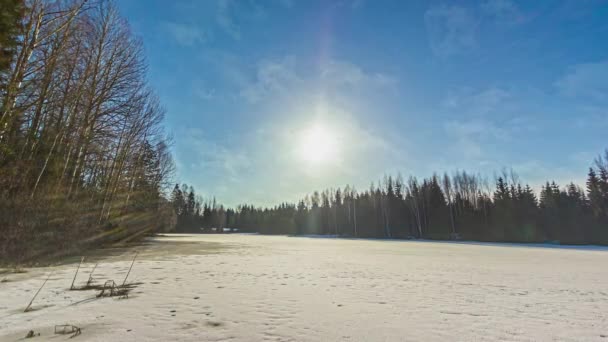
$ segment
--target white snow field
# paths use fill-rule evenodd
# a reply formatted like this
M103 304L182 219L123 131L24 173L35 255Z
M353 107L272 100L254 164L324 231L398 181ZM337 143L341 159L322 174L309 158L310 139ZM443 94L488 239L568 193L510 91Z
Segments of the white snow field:
M0 313L0 341L22 341L30 329L41 335L30 340L68 341L69 336L52 334L55 324L72 324L82 328L82 334L72 339L86 341L603 341L608 342L608 250L600 248L554 248L491 244L332 239L234 234L230 235L172 235L153 239L146 245L108 256L99 263L94 275L97 284L109 279L122 283L135 249L140 252L129 278L129 282L142 282L126 299L96 297L97 291L68 291L77 263L50 268L28 269L28 273L0 275ZM33 305L33 311L23 313L24 309L52 268L54 272ZM75 284L81 286L88 278L94 262L85 262Z

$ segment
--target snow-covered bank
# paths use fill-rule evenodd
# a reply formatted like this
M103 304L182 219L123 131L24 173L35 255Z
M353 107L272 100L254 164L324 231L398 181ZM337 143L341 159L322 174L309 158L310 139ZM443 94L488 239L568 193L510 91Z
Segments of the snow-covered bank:
M34 303L34 311L23 313L24 308L51 269L30 269L27 274L7 274L8 281L0 284L0 341L21 340L30 329L42 334L34 340L64 340L68 336L54 336L51 331L56 324L73 324L82 328L82 334L74 340L108 341L176 340L195 341L339 341L496 341L608 341L608 252L600 250L537 248L507 248L497 245L407 241L394 242L350 239L314 239L234 234L230 235L171 235L162 237L143 247L129 278L134 282L142 282L127 299L95 298L95 291L68 291L76 265L58 266ZM98 283L108 279L122 281L129 267L131 250L100 263L95 273ZM93 265L87 262L76 283L84 284Z
M409 241L414 242L442 243L451 244L458 244L501 247L519 247L542 248L570 249L587 250L608 251L608 246L598 245L573 245L554 243L521 243L499 242L491 242L468 240L438 240L409 238L405 239L395 238L366 238L338 235L303 234L305 235L290 235L290 237L329 239L362 240L375 241L397 242L396 243ZM250 233L254 235L259 233Z

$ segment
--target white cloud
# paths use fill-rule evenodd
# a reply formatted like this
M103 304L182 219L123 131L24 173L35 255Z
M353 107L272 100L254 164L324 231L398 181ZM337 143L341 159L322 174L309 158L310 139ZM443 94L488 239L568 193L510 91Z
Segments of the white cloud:
M425 13L424 17L430 46L434 54L441 57L447 57L466 53L478 48L478 32L481 25L487 23L507 27L525 22L525 16L514 2L510 0L485 0L477 7L469 7L441 4L430 7Z
M292 85L301 82L295 71L295 58L292 56L286 56L281 59L269 60L265 60L259 63L256 70L255 80L243 88L240 93L246 100L252 103L256 103L263 99L271 94L284 94Z
M449 92L447 99L443 102L448 109L458 110L459 114L466 111L466 114L475 115L485 115L501 108L511 96L510 92L498 87L492 87L484 90L475 92L471 89L467 88Z
M236 40L240 40L241 36L240 28L235 21L234 17L235 3L231 0L219 0L217 9L216 18L218 25L228 34Z
M499 23L506 24L515 24L520 23L524 20L524 16L515 3L510 0L485 0L480 6L482 13L494 19Z
M195 86L194 90L194 94L201 99L206 100L211 100L215 99L217 95L216 93L217 93L215 88L207 88L200 86Z
M307 74L299 73L297 69L296 58L291 55L276 59L267 59L259 62L255 70L255 75L252 82L245 84L239 94L251 103L257 103L266 98L287 95L300 94L301 91L310 91L311 88L319 92L319 85L315 83L319 78L322 82L323 91L328 91L335 94L341 90L356 88L366 89L391 88L397 83L397 78L378 72L367 72L360 67L348 61L332 60L324 64L320 69L320 74Z
M191 160L196 160L198 164L197 167L204 167L208 173L226 176L229 178L238 176L243 172L251 165L251 161L245 152L243 151L228 147L206 137L202 130L194 128L189 128L184 132L183 137L184 141L193 152L197 154L196 158L189 156Z
M210 39L210 35L202 29L195 26L186 24L171 22L165 22L164 26L170 35L176 40L178 44L186 46L190 46L194 45L198 43L205 43Z
M556 82L555 84L560 93L566 96L573 97L578 97L590 100L601 101L608 101L608 61L601 61L603 62L580 64L576 65L570 68L569 72Z
M360 67L352 63L345 61L332 60L322 66L321 71L321 76L324 81L328 81L335 85L360 86L360 85L369 86L378 86L382 87L387 86L393 86L397 83L397 79L388 75L380 73L370 73L366 72Z
M477 47L476 31L478 25L477 21L467 8L454 5L437 5L428 9L425 14L425 22L431 48L436 55L444 57L463 53L468 51Z
M452 147L453 150L463 154L468 158L479 158L484 156L484 145L488 142L508 141L511 136L507 130L498 126L491 122L486 120L455 120L445 123L444 128L449 137L453 138L455 143Z
M533 116L523 114L513 94L509 91L499 87L490 87L485 89L477 90L470 88L462 88L451 92L443 102L443 106L450 118L443 126L449 140L453 142L449 148L452 153L461 154L468 158L479 160L489 158L488 151L496 151L498 144L508 143L520 136L532 134L537 128L537 124Z

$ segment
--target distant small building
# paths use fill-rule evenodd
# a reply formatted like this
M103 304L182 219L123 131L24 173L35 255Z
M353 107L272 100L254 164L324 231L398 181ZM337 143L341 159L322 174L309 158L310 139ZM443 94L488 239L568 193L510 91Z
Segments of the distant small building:
M226 228L228 227L221 228L214 227L210 228L201 228L201 231L204 232L211 232L216 233L220 232L225 233L235 233L239 231L237 228Z

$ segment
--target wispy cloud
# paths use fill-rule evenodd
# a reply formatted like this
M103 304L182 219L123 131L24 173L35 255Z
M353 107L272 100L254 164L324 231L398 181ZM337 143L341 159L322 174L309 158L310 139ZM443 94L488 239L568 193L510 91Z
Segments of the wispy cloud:
M196 91L196 95L200 98L206 100L211 100L215 98L216 96L216 90L214 89L209 89L197 88Z
M509 0L487 0L481 3L480 8L483 14L497 21L498 23L503 24L512 25L521 23L525 21L525 17L519 8L513 1Z
M462 53L468 51L477 47L476 31L478 23L470 10L464 7L453 5L438 5L432 7L427 10L424 16L426 27L431 48L436 55L445 57Z
M497 87L492 87L479 91L474 91L469 88L460 89L456 91L451 91L444 102L444 104L447 108L457 110L461 115L463 111L471 115L485 115L494 111L504 104L511 97L511 93L504 89Z
M478 35L483 25L495 25L509 27L522 23L526 21L526 16L512 0L485 0L478 6L467 6L440 4L430 7L425 13L424 17L430 46L434 54L441 57L448 57L466 53L474 50L479 46Z
M301 81L295 71L295 58L292 56L287 56L279 59L272 59L261 61L258 65L256 71L255 78L252 83L247 84L240 92L241 96L251 103L256 103L271 94L284 94L290 87Z
M218 24L226 33L232 37L237 40L241 40L241 31L239 25L235 21L234 16L234 12L236 9L236 4L231 0L219 0L217 9L216 18Z
M372 86L392 86L397 83L397 79L391 76L377 72L367 72L357 65L347 61L332 60L322 66L321 71L321 76L324 81L329 82L335 85L357 86L361 85Z
M251 165L251 161L247 154L243 151L228 147L224 144L221 144L215 139L208 138L202 130L195 128L187 128L183 135L183 139L187 142L189 147L197 156L197 158L188 158L195 161L199 164L194 166L195 168L206 168L207 172L226 178L236 177L247 169Z
M319 73L313 72L304 73L298 72L297 59L290 55L279 58L266 59L259 62L254 72L253 80L242 87L240 95L251 103L256 103L270 96L274 97L297 93L303 89L294 90L296 87L303 88L315 88L315 82L320 79L324 90L332 92L347 89L357 88L374 89L381 88L385 89L394 87L398 81L395 77L379 72L366 71L357 65L348 61L340 60L330 60L320 68Z
M202 129L191 127L183 127L179 132L181 148L177 149L175 155L175 160L178 167L180 180L194 186L198 194L208 200L212 196L217 197L221 203L225 203L224 199L229 198L234 199L234 188L240 186L243 178L242 176L251 165L251 160L247 154L240 150L229 146L206 134ZM230 205L238 204L231 201Z
M190 46L194 45L198 43L204 43L210 40L210 34L202 29L196 26L187 24L172 22L165 22L163 26L164 26L168 33L175 39L178 44L185 46Z
M554 84L562 95L572 97L578 97L589 100L600 101L608 101L608 60L595 63L587 63L575 65L561 78Z
M466 88L450 92L443 104L449 115L449 119L444 126L447 137L455 143L450 148L453 152L461 154L466 158L477 159L488 157L486 153L489 147L493 147L512 141L517 134L528 133L536 128L531 118L519 116L521 113L517 110L517 106L513 104L515 96L509 91L499 87L490 87L479 90L474 90L470 88Z
M210 87L205 82L201 80L198 80L193 82L192 87L193 94L200 99L205 100L207 101L212 100L217 98L217 92L216 88Z
M452 147L452 150L472 159L483 157L485 152L483 146L489 142L495 144L501 141L506 141L510 139L510 133L504 128L499 126L488 120L475 119L471 120L456 120L448 121L443 127L450 138L454 139L455 143Z

